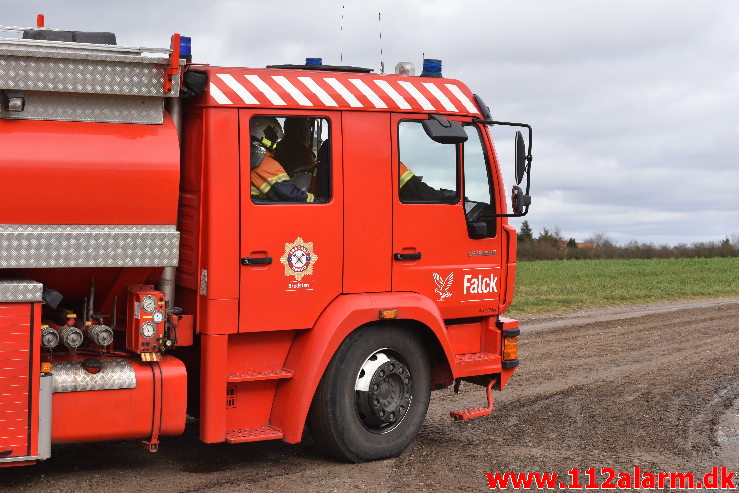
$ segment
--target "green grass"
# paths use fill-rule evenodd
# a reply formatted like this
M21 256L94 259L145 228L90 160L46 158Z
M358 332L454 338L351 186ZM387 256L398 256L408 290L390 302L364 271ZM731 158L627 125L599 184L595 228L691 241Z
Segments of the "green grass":
M739 258L683 258L671 259L587 260L519 262L517 266L517 276L514 300L508 313L517 316L530 313L545 313L566 311L588 306L601 306L634 303L720 297L739 297Z

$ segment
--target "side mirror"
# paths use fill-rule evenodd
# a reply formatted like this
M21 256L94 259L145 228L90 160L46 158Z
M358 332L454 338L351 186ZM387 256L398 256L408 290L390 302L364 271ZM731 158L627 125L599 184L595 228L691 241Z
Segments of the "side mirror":
M468 137L464 129L460 123L455 121L450 121L440 115L432 114L428 120L422 121L422 125L427 135L436 142L444 144L458 144L467 141Z
M526 152L524 140L521 132L517 131L515 135L515 175L516 185L520 185L525 175L526 167Z
M524 211L527 210L531 203L531 196L524 194L523 190L518 186L512 186L511 202L513 211L515 215L520 215L524 214Z

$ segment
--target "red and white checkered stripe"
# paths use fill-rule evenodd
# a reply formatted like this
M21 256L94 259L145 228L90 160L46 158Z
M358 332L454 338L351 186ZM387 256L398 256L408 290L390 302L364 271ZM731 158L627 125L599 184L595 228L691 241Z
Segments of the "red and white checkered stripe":
M472 100L472 95L465 85L456 80L346 73L304 71L223 69L213 68L209 70L210 76L209 90L206 96L206 104L225 106L251 106L284 108L351 109L355 110L451 113L479 116L479 111Z

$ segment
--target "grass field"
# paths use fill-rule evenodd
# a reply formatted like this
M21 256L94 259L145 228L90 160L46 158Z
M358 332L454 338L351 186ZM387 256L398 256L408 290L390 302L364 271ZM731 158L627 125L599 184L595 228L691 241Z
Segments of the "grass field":
M518 262L515 297L508 314L515 315L566 311L587 306L601 306L630 303L722 297L739 297L739 258L685 258L673 259L586 260Z

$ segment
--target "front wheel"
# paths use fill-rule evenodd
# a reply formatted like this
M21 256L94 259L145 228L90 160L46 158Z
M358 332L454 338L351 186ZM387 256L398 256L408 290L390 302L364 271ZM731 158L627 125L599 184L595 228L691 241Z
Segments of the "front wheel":
M314 440L329 454L340 459L355 462L383 459L399 455L415 437L426 415L430 397L430 371L427 353L422 343L412 331L396 327L375 325L362 328L351 334L341 345L329 364L313 399L308 424Z

